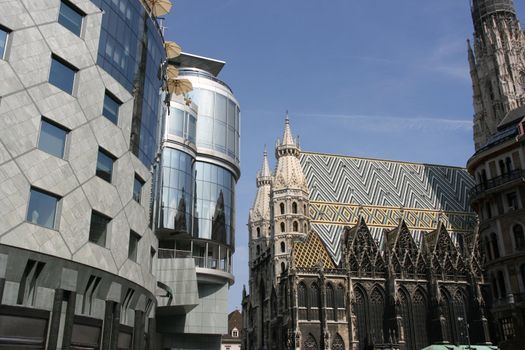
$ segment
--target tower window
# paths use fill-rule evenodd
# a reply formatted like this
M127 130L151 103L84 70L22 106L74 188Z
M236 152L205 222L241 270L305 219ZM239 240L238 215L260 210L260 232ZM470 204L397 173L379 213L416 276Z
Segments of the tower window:
M280 225L281 232L283 232L284 234L285 230L285 225L282 221Z
M307 208L305 203L303 206L303 214L306 215L307 215Z
M59 12L58 22L72 32L78 36L80 35L84 14L67 2L61 0L61 4Z
M260 247L258 244L256 247L257 255L260 255Z
M286 247L285 242L281 242L280 245L280 249L282 253L285 253L286 251Z
M257 234L257 238L261 237L260 236L260 229L258 226L256 229Z
M293 223L293 230L294 232L298 232L298 223L299 222L295 221Z
M295 202L293 202L292 207L292 212L293 214L297 214L298 209L297 208L297 203Z
M285 212L285 208L284 203L280 203L280 214L284 214Z
M281 273L284 273L285 269L285 263L283 262L281 262Z

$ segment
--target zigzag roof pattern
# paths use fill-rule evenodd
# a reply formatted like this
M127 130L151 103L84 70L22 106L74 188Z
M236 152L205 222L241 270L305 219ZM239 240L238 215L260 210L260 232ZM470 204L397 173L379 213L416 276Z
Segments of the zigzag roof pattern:
M438 222L444 222L452 236L459 232L472 232L477 218L468 203L467 191L474 186L474 180L464 168L436 165L315 153L303 152L300 159L309 189L309 198L311 202L310 213L313 228L319 235L336 264L341 260L341 237L344 225L354 225L359 217L363 215L375 240L381 245L383 241L383 230L395 228L400 219L405 219L417 243L421 241L421 233L436 229Z

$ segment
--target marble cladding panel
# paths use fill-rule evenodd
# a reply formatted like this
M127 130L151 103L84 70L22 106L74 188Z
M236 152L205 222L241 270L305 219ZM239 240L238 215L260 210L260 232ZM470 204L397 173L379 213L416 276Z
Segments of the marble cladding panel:
M150 171L129 150L132 116L134 100L128 91L96 64L102 14L99 8L87 0L72 0L85 14L81 36L77 36L58 23L59 0L3 0L0 23L11 30L5 59L0 61L0 75L4 78L0 83L0 218L0 244L11 245L81 263L119 275L152 291L156 288L150 265L150 248L157 249L157 239L148 226L151 179ZM31 185L60 196L57 208L56 229L50 229L25 222ZM63 159L55 157L37 148L42 115L69 130ZM72 96L48 83L49 72L52 52L78 69ZM111 218L105 248L89 242L91 210L98 210ZM108 183L95 175L97 157L99 146L116 156L112 182ZM117 126L102 116L104 96L106 89L121 101ZM129 234L131 229L141 235L136 263L128 259ZM134 173L144 180L141 205L132 199Z

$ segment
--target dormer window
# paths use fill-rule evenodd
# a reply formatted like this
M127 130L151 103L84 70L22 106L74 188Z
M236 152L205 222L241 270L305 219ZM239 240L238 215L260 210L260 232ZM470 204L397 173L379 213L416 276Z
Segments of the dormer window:
M231 332L231 336L237 338L239 337L239 333L237 328L234 328Z

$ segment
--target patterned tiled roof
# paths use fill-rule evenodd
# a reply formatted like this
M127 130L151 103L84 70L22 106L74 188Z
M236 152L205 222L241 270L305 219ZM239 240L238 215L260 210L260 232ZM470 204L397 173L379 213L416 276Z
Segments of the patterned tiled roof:
M468 202L467 193L475 183L465 168L334 155L303 152L300 159L309 190L311 226L318 234L335 263L339 263L341 256L341 236L345 225L352 226L356 224L359 217L363 217L375 240L382 244L384 229L390 230L398 226L400 218L404 220L417 242L421 242L421 233L435 230L438 222L442 222L451 234L472 232L477 219Z
M293 255L295 266L299 268L310 268L318 266L320 261L322 261L325 268L334 268L336 267L319 236L315 231L311 231L305 241L295 243L293 249Z

